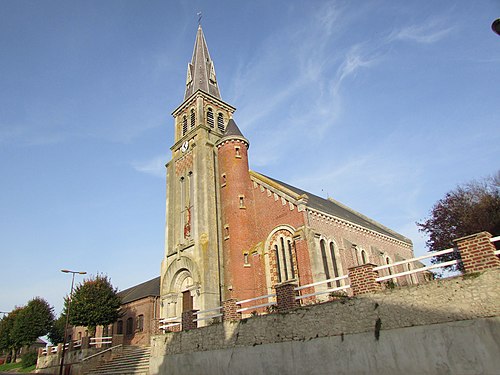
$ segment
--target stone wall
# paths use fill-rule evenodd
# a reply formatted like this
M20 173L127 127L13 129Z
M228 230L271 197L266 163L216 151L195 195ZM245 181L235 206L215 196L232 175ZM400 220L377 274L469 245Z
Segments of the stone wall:
M433 331L438 328L448 333L450 341L458 334L453 332L457 321L472 321L466 327L476 324L486 327L495 327L498 334L498 319L481 323L476 321L500 315L500 274L497 269L441 280L437 280L421 285L409 286L356 296L355 298L341 298L335 301L296 309L284 314L272 314L250 318L237 322L227 322L194 330L152 337L151 374L191 373L183 371L198 360L203 364L202 373L242 373L237 362L232 362L231 357L236 351L253 352L260 350L263 354L272 347L276 368L286 368L286 350L297 350L301 353L311 348L330 357L331 351L353 356L350 352L343 352L352 346L336 347L348 340L360 339L359 350L366 350L355 355L371 357L366 363L376 363L381 369L384 362L405 361L418 349L410 339L402 346L393 330L402 330L402 335L409 335L418 325L421 338L419 345L428 345L425 350L438 352L446 350L442 341L428 339ZM479 356L469 342L463 342L461 355L464 360L477 361ZM474 330L474 340L490 337ZM259 371L259 366L254 366L251 373L273 373L273 371ZM490 348L484 348L485 343L478 343L477 350L490 352ZM439 373L439 363L435 362L430 368L435 368L434 373ZM330 358L330 365L338 365L343 362ZM384 348L377 348L378 343L390 337L390 341L384 341ZM498 343L493 340L492 349L498 351ZM371 358L376 351L382 350L377 358ZM339 368L339 373L348 372L348 368ZM497 355L490 360L499 365ZM452 366L444 361L442 366ZM369 339L372 346L363 341ZM249 364L242 360L241 366Z

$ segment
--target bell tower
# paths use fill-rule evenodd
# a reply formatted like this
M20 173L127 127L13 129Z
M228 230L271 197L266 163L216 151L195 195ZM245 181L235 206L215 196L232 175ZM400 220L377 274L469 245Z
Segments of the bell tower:
M222 254L221 238L222 234L220 215L218 165L216 143L223 135L225 128L235 109L221 99L213 61L210 56L201 26L198 26L192 58L188 65L184 100L173 112L175 132L174 143L171 148L172 158L166 165L167 177L165 244L165 253L161 266L161 314L162 318L177 317L182 313L182 302L189 292L193 302L193 308L200 310L212 308L220 305L222 276L220 267Z

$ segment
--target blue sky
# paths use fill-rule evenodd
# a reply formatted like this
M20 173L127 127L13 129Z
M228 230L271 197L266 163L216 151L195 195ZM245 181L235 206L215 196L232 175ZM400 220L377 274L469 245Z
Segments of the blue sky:
M170 1L0 1L0 281L0 311L8 311L37 295L46 298L59 314L63 297L69 290L70 276L59 272L62 268L107 274L120 290L157 276L164 252L165 190L164 164L169 160L174 128L171 113L183 100L186 66L191 57L197 26L197 11L203 11L202 25L215 66L223 100L236 107L235 120L250 142L250 168L325 197L330 196L413 239L417 256L427 251L414 223L425 218L434 203L458 184L493 174L499 169L500 113L500 37L491 32L490 23L500 16L500 1L233 1L174 0Z

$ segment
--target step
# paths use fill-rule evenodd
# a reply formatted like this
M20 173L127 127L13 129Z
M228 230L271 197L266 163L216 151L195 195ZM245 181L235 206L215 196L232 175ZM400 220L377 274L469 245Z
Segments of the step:
M122 352L118 353L112 360L101 364L89 372L89 375L108 375L119 374L123 375L127 374L144 375L149 375L149 366L150 348L146 347L124 347Z

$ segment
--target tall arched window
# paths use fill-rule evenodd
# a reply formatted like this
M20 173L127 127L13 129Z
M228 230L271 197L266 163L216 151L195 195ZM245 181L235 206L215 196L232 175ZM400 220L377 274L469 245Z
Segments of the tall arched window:
M192 130L195 126L195 110L193 109L191 109L191 128Z
M144 314L143 316L142 314L137 317L137 331L142 332L144 329Z
M391 261L389 257L385 257L387 258L385 260L387 265L391 264ZM392 275L392 271L391 267L389 267L387 268L389 275Z
M118 320L117 323L117 334L123 334L123 322L122 320Z
M288 253L290 261L291 274L292 278L295 278L295 274L293 257L292 244L291 240L287 240L288 249Z
M334 278L336 278L340 276L338 271L337 260L336 261L335 247L334 242L330 242L329 247L330 245L330 252L332 261L334 276ZM336 281L336 286L339 287L341 286L339 280Z
M362 249L361 252L361 256L362 264L366 264L367 262L367 256L365 250Z
M217 125L220 132L224 132L224 119L223 114L219 112L218 114L217 121Z
M296 278L297 277L295 251L291 234L288 230L283 229L274 234L270 251L274 255L272 258L275 263L276 277L276 281L279 283Z
M208 124L210 128L214 128L214 114L211 108L208 108L207 113L207 124Z
M182 129L182 135L185 135L187 133L188 127L187 116L185 115L183 116Z
M278 245L276 244L274 245L274 249L276 260L276 267L278 279L278 283L281 283L282 281L282 277L280 263L280 259Z
M133 320L131 317L127 319L126 324L126 335L132 335L133 333Z
M330 271L328 265L328 261L326 251L326 244L324 239L321 239L320 241L320 245L322 260L324 270L325 274L325 277L327 280L330 279ZM331 283L327 283L328 287L331 287Z

